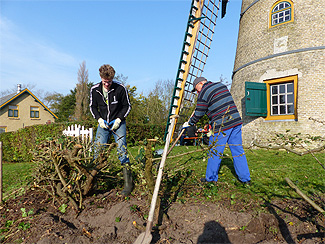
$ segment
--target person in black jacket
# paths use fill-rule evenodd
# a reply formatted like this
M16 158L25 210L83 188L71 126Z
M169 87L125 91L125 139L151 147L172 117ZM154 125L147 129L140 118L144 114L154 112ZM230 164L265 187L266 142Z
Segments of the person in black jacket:
M115 71L113 67L107 64L103 64L99 69L99 73L101 78L101 82L93 86L90 91L90 110L93 116L99 122L95 140L95 157L97 157L99 153L99 147L107 144L113 133L115 141L118 145L118 157L123 167L124 188L122 194L126 196L131 192L133 187L132 178L132 173L130 167L130 163L127 152L126 133L126 118L131 110L131 106L127 89L123 84L113 80L115 75Z

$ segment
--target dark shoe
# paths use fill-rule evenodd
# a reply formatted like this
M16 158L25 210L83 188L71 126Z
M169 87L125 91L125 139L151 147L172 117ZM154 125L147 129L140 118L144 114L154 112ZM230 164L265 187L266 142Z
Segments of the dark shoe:
M200 182L205 183L216 183L216 181L209 181L205 178L200 178Z
M247 182L242 182L244 186L251 186L251 181L245 181Z
M129 165L125 165L123 168L124 187L124 188L121 193L124 196L128 196L131 192L133 188L132 177L132 173L131 169L128 168L130 167Z

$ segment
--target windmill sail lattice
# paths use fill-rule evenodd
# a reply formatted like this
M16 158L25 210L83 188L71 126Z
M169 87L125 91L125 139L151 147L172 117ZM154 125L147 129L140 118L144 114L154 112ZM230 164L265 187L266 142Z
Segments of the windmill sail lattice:
M193 82L196 77L202 76L209 52L213 36L221 0L192 0L190 12L183 45L182 51L175 83L174 90L168 117L172 115L180 115L171 131L173 132L172 140L176 138L180 131L183 123L188 119L194 109L195 104L194 103L197 95L191 92L193 88ZM165 134L165 139L169 130L170 122L168 118Z

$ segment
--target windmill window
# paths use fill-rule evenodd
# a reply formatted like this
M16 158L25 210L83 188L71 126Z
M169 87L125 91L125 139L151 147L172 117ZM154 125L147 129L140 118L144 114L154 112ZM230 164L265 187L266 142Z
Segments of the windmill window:
M293 20L293 4L290 2L292 1L283 1L275 4L275 7L274 4L270 14L270 27L272 27L285 23L294 21Z
M263 83L255 82L245 82L245 100L246 116L260 116L265 117L265 120L279 121L282 120L298 120L297 112L298 78L297 74L292 76L278 78L267 80Z
M294 76L290 76L286 77L269 80L265 81L266 85L267 95L266 94L267 100L267 113L266 120L297 120L297 98L298 78L295 74Z
M290 115L294 114L294 98L293 89L294 85L293 82L288 83L271 85L271 114L272 116L277 115Z

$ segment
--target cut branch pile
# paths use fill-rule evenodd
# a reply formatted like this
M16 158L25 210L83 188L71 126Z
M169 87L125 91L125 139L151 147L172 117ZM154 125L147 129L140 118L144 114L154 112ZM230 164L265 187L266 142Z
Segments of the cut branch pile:
M96 177L101 170L107 166L107 160L111 151L116 145L115 143L108 146L105 150L101 151L96 159L94 159L90 143L80 142L79 138L64 137L56 140L49 140L38 146L34 152L34 156L33 161L38 164L34 174L34 186L39 188L47 192L52 196L54 201L57 200L62 204L67 203L71 204L73 208L77 211L82 208L83 198L85 196L93 189Z

